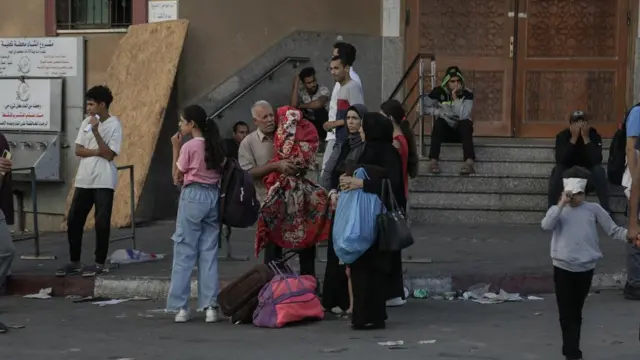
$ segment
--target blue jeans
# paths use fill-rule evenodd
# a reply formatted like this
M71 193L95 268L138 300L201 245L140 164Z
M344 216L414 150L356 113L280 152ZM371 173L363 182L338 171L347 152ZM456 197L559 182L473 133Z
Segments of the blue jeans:
M176 230L172 238L174 242L174 255L171 281L167 303L167 310L172 311L189 308L188 303L191 291L191 275L197 260L198 267L197 276L198 300L198 310L217 306L217 298L219 291L218 266L218 245L220 229L219 206L219 190L217 185L194 184L183 187L180 197L176 222Z

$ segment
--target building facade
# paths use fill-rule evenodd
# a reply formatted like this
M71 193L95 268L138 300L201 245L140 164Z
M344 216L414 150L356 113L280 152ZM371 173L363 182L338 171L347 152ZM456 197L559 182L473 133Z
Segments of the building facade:
M177 0L177 17L187 19L190 23L175 85L175 93L167 121L176 122L177 109L192 103L199 103L211 114L225 107L218 120L225 132L236 120L250 121L249 107L254 100L265 99L278 106L287 103L295 66L315 66L320 83L331 86L332 81L327 70L332 45L338 35L357 46L358 56L355 67L364 83L365 101L374 112L381 100L387 98L416 54L435 55L438 78L448 65L457 65L464 71L466 80L476 95L474 114L475 129L477 136L552 138L566 123L569 113L578 109L585 111L602 135L611 136L628 107L639 98L640 79L636 65L638 58L638 0L327 0L323 2L305 2L290 0ZM87 87L102 84L114 50L130 25L145 23L149 20L149 0L21 0L0 2L0 38L58 36L81 36L85 38L85 78ZM58 230L64 216L65 200L70 181L39 185L40 221L42 230ZM67 144L63 149L65 179L73 179L77 165L72 146L81 119L64 119ZM226 107L234 97L249 88L251 92ZM283 66L289 57L303 60ZM271 73L267 79L257 84L263 75Z
M391 91L402 74L404 52L400 26L401 0L364 0L309 2L286 0L237 0L232 2L219 0L176 0L178 17L190 20L189 28L169 109L175 110L165 119L175 128L177 110L188 104L198 103L212 113L229 102L234 95L254 85L259 78L277 66L281 67L225 112L218 120L226 132L234 122L240 120L250 122L249 104L259 99L266 99L279 106L288 102L292 78L296 70L293 66L314 66L322 83L331 86L332 81L327 70L333 44L339 35L359 49L357 71L367 83L366 98L368 103L377 103ZM114 50L127 31L128 26L148 22L150 0L23 0L0 2L0 38L82 36L85 40L84 68L86 88L103 83ZM77 168L77 160L73 152L73 144L81 119L65 119L62 155L65 183L42 183L38 185L40 230L59 230L64 217L66 195ZM27 228L31 229L29 198L29 184L16 184L26 194ZM299 57L303 60L282 66L281 62L290 57ZM159 139L159 144L168 143L168 139Z

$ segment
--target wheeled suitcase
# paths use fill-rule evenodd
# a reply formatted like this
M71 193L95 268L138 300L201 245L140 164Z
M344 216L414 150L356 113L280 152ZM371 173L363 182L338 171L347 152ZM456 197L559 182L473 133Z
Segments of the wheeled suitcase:
M273 278L274 273L268 265L260 264L255 266L247 272L222 289L218 296L218 303L222 312L226 316L230 316L233 323L242 322L246 319L251 323L253 312L257 306L257 297L260 290Z

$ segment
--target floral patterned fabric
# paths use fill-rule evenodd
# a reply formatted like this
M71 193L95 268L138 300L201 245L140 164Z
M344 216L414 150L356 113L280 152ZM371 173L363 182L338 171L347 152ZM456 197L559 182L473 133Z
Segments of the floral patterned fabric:
M256 257L269 242L287 249L301 249L309 247L328 239L331 221L330 202L326 190L313 181L305 177L306 172L314 166L319 143L318 134L313 124L307 120L302 118L302 113L298 110L288 106L278 108L276 119L277 128L274 138L275 157L269 162L275 162L283 160L290 160L301 170L300 174L294 176L277 173L272 173L266 176L263 180L268 192L261 208L257 226L255 249Z

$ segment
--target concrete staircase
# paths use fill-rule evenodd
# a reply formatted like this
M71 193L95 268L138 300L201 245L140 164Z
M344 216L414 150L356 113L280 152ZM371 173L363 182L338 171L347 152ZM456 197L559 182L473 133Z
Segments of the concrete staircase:
M476 146L476 175L460 176L458 172L462 163L462 152L460 144L444 144L441 153L441 174L435 175L428 173L428 160L422 160L420 166L420 175L415 179L410 180L409 215L412 221L420 223L513 224L539 224L547 209L547 196L548 178L554 165L554 140L477 138L475 142ZM623 212L626 206L626 200L621 188L611 187L611 205L616 221L624 222ZM605 162L608 157L608 141L602 154ZM590 194L589 201L597 201L594 194Z

